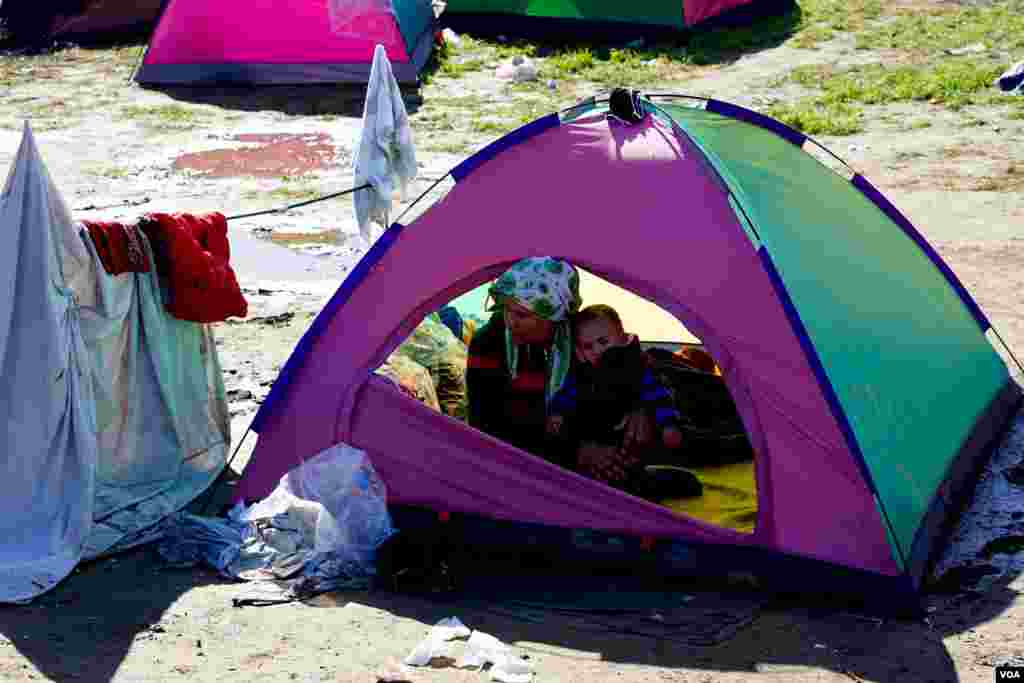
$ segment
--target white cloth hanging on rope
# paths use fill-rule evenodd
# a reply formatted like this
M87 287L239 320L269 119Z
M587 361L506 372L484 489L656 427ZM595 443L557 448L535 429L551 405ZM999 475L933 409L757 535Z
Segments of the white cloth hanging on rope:
M369 183L374 187L358 191L354 195L355 214L360 233L369 245L374 241L371 223L377 223L386 229L390 224L390 215L393 193L398 190L403 201L406 197L407 185L416 175L415 151L408 117L398 84L394 76L384 47L378 44L375 49L365 101L362 128L354 159L354 187Z
M26 123L21 144L0 199L0 293L0 421L5 430L0 433L0 602L23 601L48 590L69 574L81 558L92 527L97 459L96 423L89 355L80 331L78 303L65 280L65 270L75 270L73 261L84 256L84 247L73 229L71 217L38 152L30 126Z

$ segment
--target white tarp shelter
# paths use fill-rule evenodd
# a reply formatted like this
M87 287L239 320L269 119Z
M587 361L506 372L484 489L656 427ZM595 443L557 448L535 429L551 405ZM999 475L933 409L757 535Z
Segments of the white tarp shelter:
M177 320L165 313L157 271L110 276L103 268L89 237L75 225L39 154L28 124L0 200L0 422L5 428L0 434L0 602L26 601L52 588L81 561L154 539L161 534L160 522L204 491L223 469L231 435L226 397L210 326ZM143 237L152 264L154 255Z

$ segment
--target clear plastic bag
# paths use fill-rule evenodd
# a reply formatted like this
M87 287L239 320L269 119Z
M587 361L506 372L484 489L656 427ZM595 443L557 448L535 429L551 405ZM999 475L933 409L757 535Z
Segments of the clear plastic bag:
M336 444L310 459L284 476L272 494L246 512L245 519L249 521L287 516L289 528L296 528L304 537L312 539L320 573L329 566L332 572L342 572L350 577L374 575L376 548L395 532L387 508L385 487L364 452L344 444Z

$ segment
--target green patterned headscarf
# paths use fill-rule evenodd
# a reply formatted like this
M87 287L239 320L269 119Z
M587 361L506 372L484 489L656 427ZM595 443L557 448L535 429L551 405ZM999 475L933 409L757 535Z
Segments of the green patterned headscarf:
M554 339L548 357L547 385L545 395L548 402L561 387L567 376L572 355L572 345L570 316L579 310L581 304L578 270L568 262L549 257L533 257L519 260L490 287L489 294L494 301L493 310L501 308L507 300L511 299L541 318L555 323ZM506 326L505 334L506 356L512 379L516 376L518 364L518 347L513 344L510 332Z

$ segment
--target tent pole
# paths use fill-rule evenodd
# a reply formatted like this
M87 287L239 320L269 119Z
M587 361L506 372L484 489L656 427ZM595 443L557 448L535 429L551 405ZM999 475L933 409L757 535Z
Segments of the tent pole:
M230 467L237 454L251 431L251 422L242 438L239 441L234 451L225 464L222 474L230 470ZM200 509L200 515L206 515L208 508L214 497L214 493L217 488L216 480L210 487L206 493L207 499Z
M990 328L1015 364L1024 376L1024 367L1003 339L999 332L994 326L990 326Z
M243 218L275 213L282 213L297 208L318 202L352 193L363 189L367 189L373 187L371 183L366 183L360 186L346 190L337 192L286 206L277 208L273 208L249 213L230 216L225 219L228 221Z

